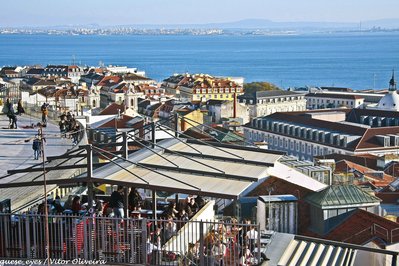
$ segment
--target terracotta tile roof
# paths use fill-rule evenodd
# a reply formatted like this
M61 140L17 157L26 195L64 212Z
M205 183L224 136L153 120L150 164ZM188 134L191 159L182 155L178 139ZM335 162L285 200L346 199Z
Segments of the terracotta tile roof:
M111 86L120 83L122 80L123 79L119 76L105 76L95 85L98 86Z
M126 93L129 89L126 85L125 83L121 83L116 86L112 88L112 91L115 93Z
M98 127L99 128L115 128L115 126L118 128L139 128L143 126L144 124L144 120L142 119L135 119L135 117L133 117L126 115L122 115L121 118L117 119L115 118L109 121ZM134 121L135 123L131 122Z
M367 178L376 181L383 181L388 182L388 184L394 180L394 179L391 175L385 174L382 170L382 176L380 177L372 174L376 172L376 170L345 160L340 160L342 161L337 162L335 166L335 172L337 173L341 173L343 172L356 170L362 174Z
M396 243L399 242L399 235L391 232L394 230L399 228L399 223L391 221L382 217L366 211L361 209L357 209L344 221L336 227L325 236L323 238L336 241L344 242L361 245L367 243L376 237L382 239L387 243L391 243L391 234L392 234L392 243ZM374 225L378 225L378 230L375 230Z
M335 154L331 154L320 156L315 156L312 158L317 159L332 159L336 162L338 162L342 160L346 160L372 169L377 169L377 161L379 157L374 155L368 154L361 154L354 156L342 154L334 153Z
M113 103L109 105L98 115L118 115L118 110L120 110L120 113L123 113L125 109L125 107L124 105L120 105L115 103Z
M390 127L370 128L368 128L356 147L356 149L363 149L378 148L382 148L376 137L377 135L398 134L399 132L399 126L392 126ZM387 147L387 149L392 149L392 147Z

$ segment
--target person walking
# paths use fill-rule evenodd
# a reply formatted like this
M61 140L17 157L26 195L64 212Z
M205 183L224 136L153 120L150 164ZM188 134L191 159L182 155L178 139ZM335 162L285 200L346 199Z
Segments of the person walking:
M42 146L41 140L38 135L36 135L33 141L32 148L34 151L34 159L37 160L38 160L41 154L41 144Z
M5 113L9 119L9 128L12 129L17 128L17 120L13 106L13 105L8 98L3 109L3 113Z

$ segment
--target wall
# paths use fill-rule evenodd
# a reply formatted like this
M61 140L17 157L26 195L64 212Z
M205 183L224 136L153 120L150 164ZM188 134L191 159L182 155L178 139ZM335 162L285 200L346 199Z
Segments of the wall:
M268 102L264 104L259 104L258 102L255 106L255 112L251 113L255 116L250 118L269 115L276 112L285 112L298 111L302 111L306 110L306 101L307 100L303 99L301 100L291 100L287 101L287 100L276 102Z
M184 116L185 118L189 119L186 123L183 118L182 121L181 130L184 131L192 127L193 125L196 126L199 124L203 124L204 122L204 116L202 112L198 109L191 112ZM191 121L189 120L193 120L193 121ZM193 122L194 121L196 121L196 122Z
M366 266L364 265L371 266L379 266L392 265L390 264L386 264L386 255L377 253L373 253L365 251L360 251L360 249L357 253L354 263L354 266ZM379 248L379 246L371 242L363 246L374 248Z
M167 251L178 251L185 254L188 248L189 241L193 243L197 242L200 238L200 230L192 230L192 225L188 221L179 231L177 235L173 237L165 244L163 248ZM215 214L214 209L215 201L211 200L197 213L193 217L190 221L215 221ZM205 224L203 230L205 233L206 231ZM198 223L195 223L194 226Z

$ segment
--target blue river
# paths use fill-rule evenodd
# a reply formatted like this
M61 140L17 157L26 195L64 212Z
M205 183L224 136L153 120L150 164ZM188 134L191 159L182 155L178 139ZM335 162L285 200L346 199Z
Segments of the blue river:
M357 89L386 88L393 68L399 69L399 33L355 33L353 34L319 34L276 36L175 36L158 35L154 36L144 35L77 36L67 35L0 35L0 65L69 64L74 61L83 65L99 65L99 61L105 64L125 65L146 71L148 76L159 81L175 73L206 73L219 76L243 76L246 82L257 81L269 81L281 87L322 86L339 86Z

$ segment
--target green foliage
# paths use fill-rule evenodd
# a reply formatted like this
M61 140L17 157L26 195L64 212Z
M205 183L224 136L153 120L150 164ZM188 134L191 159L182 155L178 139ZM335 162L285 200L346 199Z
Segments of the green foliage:
M277 90L281 90L277 86L271 83L267 82L252 82L250 83L245 83L244 86L244 92L247 93L252 93L258 91L262 91Z

